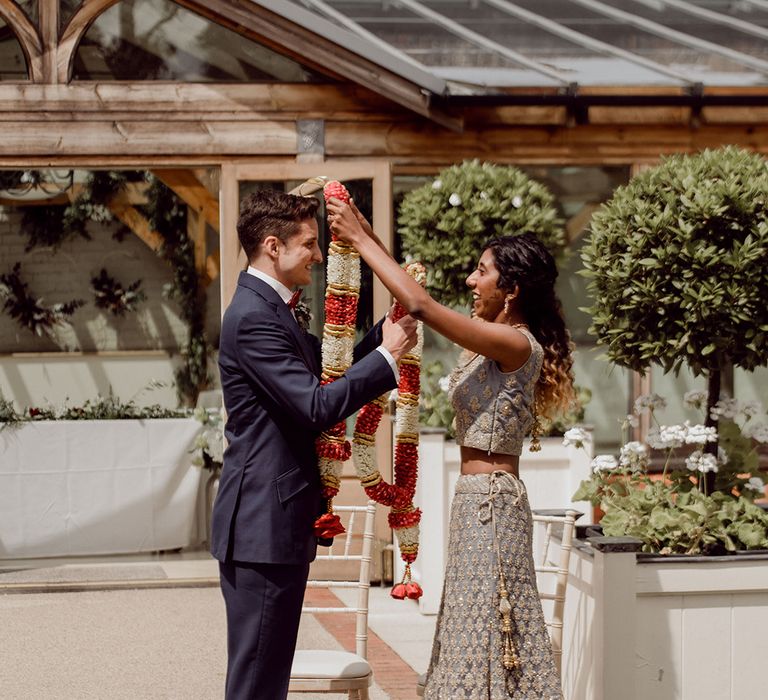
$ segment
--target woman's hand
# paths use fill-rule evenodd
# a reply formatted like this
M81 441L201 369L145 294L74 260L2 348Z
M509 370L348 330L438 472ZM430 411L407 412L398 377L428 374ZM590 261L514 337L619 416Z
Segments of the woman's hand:
M329 225L333 235L343 242L353 245L364 237L372 235L372 230L369 224L352 203L346 204L335 198L330 198L326 204Z
M375 238L375 235L371 225L368 221L359 210L356 205L353 199L350 199L349 205L352 211L356 217L361 226L362 230L371 238Z

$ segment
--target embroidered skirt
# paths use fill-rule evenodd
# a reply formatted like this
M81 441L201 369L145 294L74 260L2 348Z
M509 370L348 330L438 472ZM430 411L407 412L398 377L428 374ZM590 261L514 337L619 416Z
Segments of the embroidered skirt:
M563 696L537 590L532 557L532 519L523 483L505 471L491 474L463 475L458 480L451 510L448 558L442 598L424 696L425 700L561 700ZM512 641L517 659L514 668L508 670L503 663L502 617L500 613L499 558L511 605Z

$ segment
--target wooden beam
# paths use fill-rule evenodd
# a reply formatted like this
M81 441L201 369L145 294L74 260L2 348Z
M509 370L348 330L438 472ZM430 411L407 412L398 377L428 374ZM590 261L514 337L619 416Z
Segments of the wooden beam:
M56 60L58 51L59 9L59 0L39 0L39 20L43 49L43 83L54 84L58 83L57 66Z
M239 213L239 185L236 166L224 164L221 170L221 187L220 191L221 211L221 220L219 241L220 247L220 280L221 310L222 316L231 301L237 286L237 279L240 271L246 269L247 261L238 240L236 226Z
M684 106L661 107L657 106L633 106L629 107L613 106L589 106L588 111L588 119L590 124L644 124L648 125L688 124L691 119L691 108Z
M13 32L18 40L26 61L30 79L35 82L43 82L45 73L43 59L43 46L41 37L36 28L17 4L11 0L0 0L0 16Z
M255 119L264 114L319 114L330 120L337 114L383 114L413 119L413 113L368 89L352 84L299 84L277 83L243 84L175 83L171 87L166 83L147 81L121 81L117 82L84 82L56 85L0 83L0 113L38 112L49 117L56 113L76 114L86 118L134 113L146 119L157 113L168 119L182 119L184 114L231 118L239 115Z
M218 250L214 250L206 257L205 264L204 284L206 287L211 283L217 279L220 272L220 253Z
M220 222L219 202L199 180L191 170L185 169L156 169L151 171L178 196L196 213L202 214L202 219L218 233Z
M225 154L240 156L249 154L272 155L294 155L297 147L295 122L223 122L152 120L146 121L137 120L118 122L101 121L91 122L76 122L52 120L43 122L3 121L3 137L0 141L0 155L43 156L53 157L57 155L138 155Z
M132 205L124 194L120 193L107 204L110 211L149 247L154 252L158 252L164 243L164 239L158 232L153 230L150 225L148 220L137 210Z
M763 124L768 123L768 106L764 107L751 106L749 107L703 107L701 112L702 120L708 124Z
M194 251L195 267L200 277L205 273L206 263L206 222L203 216L196 210L188 205L187 210L187 234L193 245Z

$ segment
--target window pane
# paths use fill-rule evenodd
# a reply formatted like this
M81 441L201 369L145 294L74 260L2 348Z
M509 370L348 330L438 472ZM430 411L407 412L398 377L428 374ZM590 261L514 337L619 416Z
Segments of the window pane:
M80 0L60 0L59 5L59 28L61 32L83 2Z
M320 82L328 80L290 59L166 0L123 0L99 16L87 32L76 53L73 78L83 80L152 80L238 82Z
M35 26L38 22L38 0L16 0L16 4L21 7L21 8L32 22Z
M29 79L28 72L25 58L20 45L13 31L0 18L0 80L7 80L16 81Z

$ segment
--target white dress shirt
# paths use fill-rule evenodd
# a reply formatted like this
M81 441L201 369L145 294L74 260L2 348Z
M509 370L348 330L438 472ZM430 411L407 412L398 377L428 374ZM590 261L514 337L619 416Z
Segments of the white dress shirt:
M287 304L291 299L293 292L278 280L263 272L251 266L247 267L247 273L256 277L264 282L274 289L283 301ZM394 358L391 354L382 344L374 349L381 353L390 366L396 379L399 384L399 370L396 362Z

